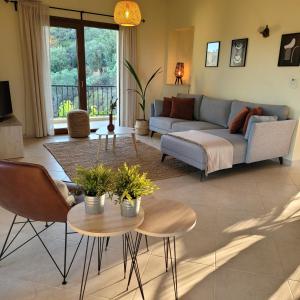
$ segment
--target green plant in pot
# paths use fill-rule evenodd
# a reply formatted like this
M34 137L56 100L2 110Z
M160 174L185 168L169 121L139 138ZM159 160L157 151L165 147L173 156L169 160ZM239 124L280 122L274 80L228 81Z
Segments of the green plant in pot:
M84 168L79 166L77 169L77 175L75 179L75 183L77 183L83 191L85 195L85 206L87 214L101 214L104 210L104 206L105 202L106 194L111 192L113 187L113 174L111 170L102 165L100 165L90 168Z
M138 215L140 209L141 197L152 194L152 193L159 188L148 178L146 173L141 173L139 165L129 166L125 163L117 171L115 175L113 192L117 197L117 203L119 203L121 208L121 215L125 217L134 217Z
M129 91L135 92L138 96L140 100L139 101L139 105L142 111L143 115L143 119L137 119L136 122L135 126L136 132L138 135L148 135L149 131L149 125L147 120L146 119L146 96L148 88L150 84L161 72L161 68L158 68L150 77L147 82L145 86L143 86L141 81L136 71L129 61L127 60L126 59L124 64L134 79L137 85L137 89L129 89Z

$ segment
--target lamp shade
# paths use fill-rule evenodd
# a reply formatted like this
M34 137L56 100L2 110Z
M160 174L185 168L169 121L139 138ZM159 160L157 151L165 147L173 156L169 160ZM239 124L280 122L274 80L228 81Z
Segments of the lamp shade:
M178 62L176 65L175 72L175 76L179 78L182 78L184 75L184 63L182 62Z
M135 1L118 1L115 7L114 14L114 19L116 23L122 26L136 26L140 24L141 22L141 14L139 6Z

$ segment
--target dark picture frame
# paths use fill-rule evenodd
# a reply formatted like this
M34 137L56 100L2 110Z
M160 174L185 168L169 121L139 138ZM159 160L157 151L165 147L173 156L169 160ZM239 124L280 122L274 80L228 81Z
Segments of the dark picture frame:
M281 67L296 66L300 66L300 33L293 33L289 34L283 34L281 40L280 50L278 62L278 66Z
M238 39L232 40L231 48L230 63L230 67L245 67L246 63L247 54L248 42L248 38L244 38L242 39Z
M219 65L219 58L221 42L219 41L215 41L211 42L208 42L207 45L206 50L205 67L218 67Z

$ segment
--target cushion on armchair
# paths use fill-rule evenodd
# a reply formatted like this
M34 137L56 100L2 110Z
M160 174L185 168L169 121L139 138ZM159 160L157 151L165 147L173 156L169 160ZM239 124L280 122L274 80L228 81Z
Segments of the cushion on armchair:
M73 195L71 195L67 186L63 181L58 180L54 180L55 183L58 189L62 195L68 205L71 206L76 203L75 198Z

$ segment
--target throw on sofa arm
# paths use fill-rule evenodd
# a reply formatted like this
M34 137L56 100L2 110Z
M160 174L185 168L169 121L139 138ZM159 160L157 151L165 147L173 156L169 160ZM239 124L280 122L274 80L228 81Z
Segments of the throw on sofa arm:
M286 156L289 152L290 147L293 134L295 128L297 123L296 120L287 120L283 121L267 122L255 123L252 125L248 141L247 151L246 158L246 163L250 163L258 161L276 158Z

